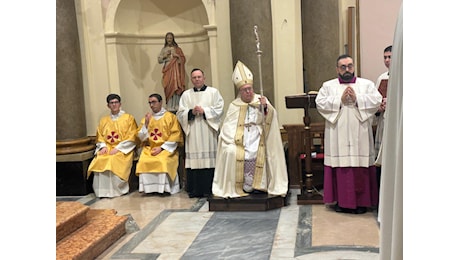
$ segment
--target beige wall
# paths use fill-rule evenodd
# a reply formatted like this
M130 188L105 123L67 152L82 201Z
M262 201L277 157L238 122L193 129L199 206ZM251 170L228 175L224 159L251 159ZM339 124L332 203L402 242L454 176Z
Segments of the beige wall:
M393 44L393 38L400 7L402 3L402 0L386 0L366 1L360 1L360 32L362 36L360 41L361 63L361 76L369 79L375 82L378 76L387 70L383 61L383 51L385 47Z

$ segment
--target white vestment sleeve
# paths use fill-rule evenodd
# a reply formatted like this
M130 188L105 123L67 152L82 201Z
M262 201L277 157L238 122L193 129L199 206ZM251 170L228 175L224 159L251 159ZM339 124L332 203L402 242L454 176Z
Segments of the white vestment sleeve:
M118 150L125 154L127 154L133 150L136 146L135 142L127 140L120 142L116 147Z

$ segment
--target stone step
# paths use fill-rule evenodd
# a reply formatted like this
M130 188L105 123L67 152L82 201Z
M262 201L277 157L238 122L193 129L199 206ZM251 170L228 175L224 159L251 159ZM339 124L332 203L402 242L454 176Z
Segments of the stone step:
M127 216L118 216L116 211L112 209L88 209L86 212L86 222L78 228L58 241L56 245L56 260L79 259L94 259L102 253L126 233L125 225L128 218ZM63 221L70 226L76 226L84 217L74 217L72 218L67 216L67 219L75 219L72 221ZM74 207L73 211L80 215L82 210L76 210L80 206L74 205L65 205L69 209ZM63 228L67 224L59 224L61 230L66 230L66 232L60 231L61 236L69 230L74 228ZM57 215L56 219L63 219L63 217L58 217ZM59 205L59 207L63 207L64 205ZM66 215L70 215L69 213L65 213ZM65 203L69 202L61 202Z
M82 226L87 222L87 212L89 211L89 207L82 204L83 203L69 201L71 202L56 202L56 243L68 235L75 231Z

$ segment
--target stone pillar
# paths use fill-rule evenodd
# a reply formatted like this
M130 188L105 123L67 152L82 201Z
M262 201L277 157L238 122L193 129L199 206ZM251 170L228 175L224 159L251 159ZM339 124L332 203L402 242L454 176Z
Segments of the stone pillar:
M260 83L259 64L258 57L256 53L257 49L254 31L254 25L258 25L258 32L260 44L261 56L262 81L264 94L269 100L274 102L274 91L273 66L272 62L273 58L273 54L272 41L273 43L272 30L271 0L230 0L230 20L233 67L239 59L251 70L254 76L254 88L256 93L260 93Z
M218 68L217 63L218 65L217 44L217 27L214 25L205 25L204 27L207 31L207 32L209 39L210 58L211 64L211 71L212 79L211 86L217 86L219 81L219 77Z
M301 4L302 12L302 29L303 55L305 75L304 81L305 91L318 90L324 81L337 77L335 66L337 57L341 54L339 36L339 21L338 0L324 0L320 1L314 0L302 0ZM323 122L324 120L314 108L310 113L312 122Z
M91 139L87 136L86 129L84 98L82 79L82 70L80 49L75 7L75 2L72 0L57 0L56 3L56 146L56 154L67 154L85 152L94 149L94 145L90 145Z

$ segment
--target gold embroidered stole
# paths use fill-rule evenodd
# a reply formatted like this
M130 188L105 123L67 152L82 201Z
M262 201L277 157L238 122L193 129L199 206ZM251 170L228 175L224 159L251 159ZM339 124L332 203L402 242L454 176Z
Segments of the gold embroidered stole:
M239 115L235 137L236 149L236 180L235 178L236 191L239 195L244 196L248 195L243 191L244 177L244 160L245 154L243 141L244 135L244 131L245 119L248 108L247 104L240 106L240 110ZM265 138L269 133L271 124L273 117L273 109L268 108L268 112L266 116L265 114L264 124L260 138L257 155L256 156L256 167L254 175L253 188L260 190L266 190L262 185L263 170L265 162L266 151L265 142ZM260 104L254 103L250 104L250 106L258 109Z

